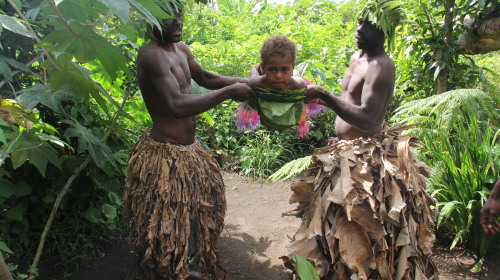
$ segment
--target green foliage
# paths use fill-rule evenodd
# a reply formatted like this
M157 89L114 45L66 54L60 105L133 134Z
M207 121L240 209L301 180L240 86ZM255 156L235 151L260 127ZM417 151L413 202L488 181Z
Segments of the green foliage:
M428 189L438 201L439 211L437 225L438 229L444 226L450 229L454 236L450 246L452 248L460 243L467 245L484 255L492 243L492 238L484 235L479 223L479 212L488 195L487 186L493 184L500 174L500 151L498 114L492 105L491 98L480 90L464 90L451 91L438 95L406 103L396 110L394 118L397 122L420 122L421 126L407 133L413 135L419 135L424 143L420 156L431 168L431 177L428 181Z
M459 243L467 244L484 256L488 248L493 244L491 238L484 234L479 222L479 212L488 196L488 190L485 186L493 183L500 174L500 143L499 138L500 130L493 127L490 122L478 121L475 115L468 115L468 120L461 118L447 129L443 129L434 133L427 131L423 133L423 140L426 144L424 154L433 168L432 177L428 183L429 190L438 201L439 212L437 224L437 228L444 222L451 226L455 235L450 247L452 248Z
M419 136L424 129L428 129L431 124L440 129L449 129L453 124L464 120L465 116L477 116L477 118L482 120L491 119L498 125L498 114L493 105L491 97L482 91L475 89L462 89L445 92L439 95L435 95L430 97L405 103L396 109L391 121L395 123L401 122L416 123L423 125L407 132L410 134Z
M255 138L247 139L246 145L241 148L240 159L241 168L245 176L255 178L264 176L269 174L284 162L280 159L281 154L288 152L288 148L284 144L275 142L277 131L269 131L261 130L256 132L255 133Z
M377 0L375 1L368 1L358 15L359 20L366 20L374 24L378 28L383 31L386 39L388 43L389 49L392 49L394 39L395 31L397 27L401 22L404 17L402 6L405 4L401 1L383 0Z
M311 156L304 156L306 157L299 158L289 162L284 165L277 171L270 176L269 175L268 180L272 181L285 180L290 178L300 173L305 170L310 166L312 162L311 160L312 160Z
M297 272L301 280L318 280L320 279L314 268L314 267L310 262L299 256L295 254L294 256L296 261L297 268Z

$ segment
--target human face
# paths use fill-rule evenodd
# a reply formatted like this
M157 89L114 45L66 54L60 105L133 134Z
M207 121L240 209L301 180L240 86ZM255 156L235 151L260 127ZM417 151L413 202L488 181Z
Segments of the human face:
M356 41L358 48L363 49L369 49L378 47L384 43L384 37L383 32L376 27L370 22L366 21L359 21L356 30Z
M293 72L294 68L294 60L291 54L288 53L284 56L280 56L280 55L268 57L266 61L263 65L264 72L267 81L272 88L278 90L285 90L289 86Z
M163 41L166 42L174 43L179 42L182 40L182 31L183 25L182 16L179 12L175 16L175 18L171 18L162 20L162 31Z

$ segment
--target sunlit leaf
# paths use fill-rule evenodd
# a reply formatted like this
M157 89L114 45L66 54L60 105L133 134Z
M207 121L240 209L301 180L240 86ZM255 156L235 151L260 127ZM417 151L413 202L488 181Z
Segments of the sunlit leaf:
M124 24L127 23L129 14L130 6L128 0L98 0L107 6Z
M13 17L0 14L0 26L6 29L23 36L32 38L36 38L20 21Z
M61 111L60 110L59 106L61 101L68 100L74 100L76 95L72 88L67 86L57 89L54 93L51 89L50 85L37 84L19 91L16 100L23 106L29 109L36 107L39 103L44 105L57 112Z
M295 258L297 265L297 272L301 279L304 280L320 280L320 279L313 266L310 262L299 256L295 254Z

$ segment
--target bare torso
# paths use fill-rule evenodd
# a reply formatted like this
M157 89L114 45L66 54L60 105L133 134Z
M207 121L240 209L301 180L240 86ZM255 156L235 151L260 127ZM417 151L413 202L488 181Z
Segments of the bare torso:
M362 95L375 95L381 109L372 116L374 123L366 130L361 130L352 125L337 115L335 123L335 128L339 139L344 139L348 140L360 137L369 137L379 132L384 121L385 114L394 90L394 64L387 55L384 53L377 56L369 58L359 54L355 54L352 59L349 68L344 77L342 83L342 95L341 99L345 102L360 106L363 106L363 97L368 98ZM370 64L375 62L378 63L377 71L381 70L387 73L386 81L387 85L382 91L377 91L365 88L366 77L371 74L369 70Z
M164 63L169 69L171 73L175 78L180 93L185 94L192 94L191 81L191 75L188 64L188 58L186 53L180 50L177 44L172 48L165 49L155 41L152 42L143 47L139 53L137 65L137 72L139 84L143 97L145 103L153 122L153 125L150 136L151 138L161 142L166 142L186 144L193 143L195 132L195 117L175 118L163 104L161 95L155 88L152 80L146 64L152 63L149 53L156 52L160 54L162 60L155 63Z

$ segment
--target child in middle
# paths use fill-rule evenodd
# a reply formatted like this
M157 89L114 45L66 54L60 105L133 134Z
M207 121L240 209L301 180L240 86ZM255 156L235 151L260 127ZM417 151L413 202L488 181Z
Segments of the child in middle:
M294 90L306 88L306 83L295 70L296 54L296 44L283 35L276 35L265 40L260 50L261 63L253 67L251 71L249 83L252 88L272 88L279 91L284 90Z
M250 131L260 124L272 129L282 130L294 126L298 125L298 133L302 138L308 132L309 128L307 118L319 113L318 106L308 104L307 107L303 102L306 82L295 69L296 55L296 44L283 35L276 35L265 40L260 50L261 63L252 67L249 79L249 84L259 95L258 99L253 99L240 105L236 121L239 130Z

